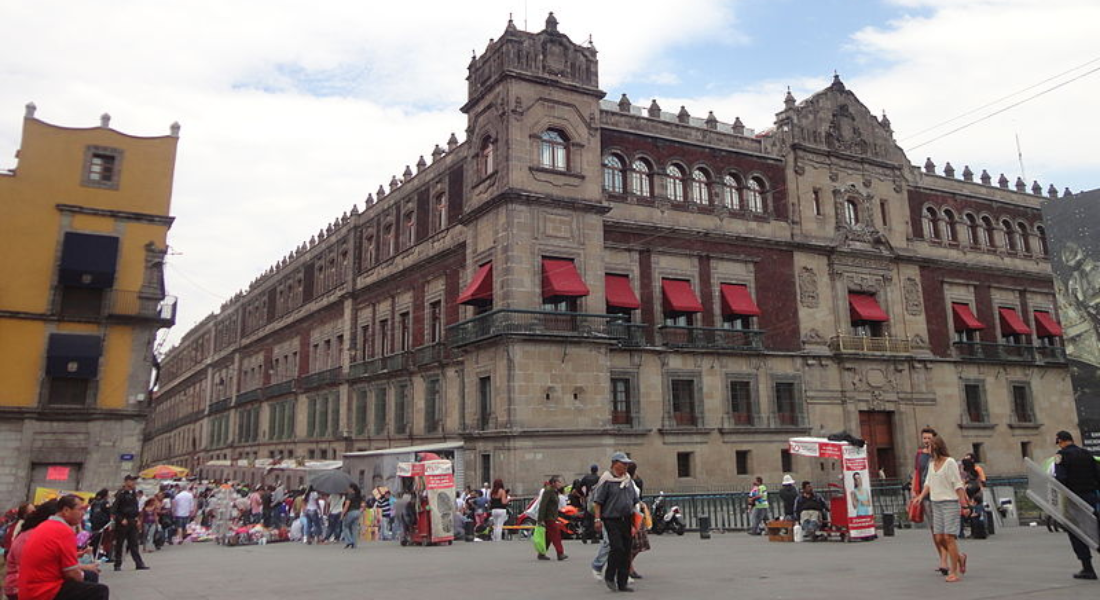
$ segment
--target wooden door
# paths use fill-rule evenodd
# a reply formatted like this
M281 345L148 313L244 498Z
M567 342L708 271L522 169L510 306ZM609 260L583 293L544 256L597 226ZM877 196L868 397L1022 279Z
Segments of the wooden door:
M885 411L860 411L860 418L861 437L867 442L869 466L872 478L877 478L880 470L890 479L894 479L898 477L897 461L893 431L893 413Z

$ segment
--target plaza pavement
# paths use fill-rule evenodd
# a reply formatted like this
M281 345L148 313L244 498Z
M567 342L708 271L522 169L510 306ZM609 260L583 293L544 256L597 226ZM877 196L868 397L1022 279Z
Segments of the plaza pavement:
M823 598L898 599L934 597L938 600L1002 598L1037 599L1100 598L1100 583L1076 581L1069 576L1079 568L1065 534L1052 534L1038 528L1005 529L987 540L961 542L969 557L969 572L962 583L946 584L938 574L928 533L924 530L899 531L897 536L864 543L773 543L741 533L715 534L711 540L700 540L698 535L652 537L653 550L640 556L636 567L646 578L636 583L637 596L674 599L763 598L808 600ZM469 597L481 600L573 599L612 594L592 577L589 564L597 547L567 540L568 562L536 562L529 542L517 540L498 543L456 543L452 547L404 548L394 543L367 542L355 550L343 550L341 545L309 546L297 542L232 548L207 543L170 547L146 557L152 571L134 572L132 562L119 574L105 568L103 581L110 586L113 600L260 600L295 599L324 600Z

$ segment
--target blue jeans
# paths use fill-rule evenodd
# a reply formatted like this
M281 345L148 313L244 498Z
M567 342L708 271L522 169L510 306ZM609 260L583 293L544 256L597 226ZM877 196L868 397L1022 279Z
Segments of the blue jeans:
M313 538L321 539L324 535L324 531L319 511L315 510L307 510L305 513L308 527L303 534L306 539Z
M359 536L359 524L361 512L358 510L350 510L343 518L342 525L343 532L342 539L345 544L356 547Z
M602 572L607 563L610 551L610 545L606 530L607 529L603 529L602 532L601 540L597 554L591 565L593 570Z

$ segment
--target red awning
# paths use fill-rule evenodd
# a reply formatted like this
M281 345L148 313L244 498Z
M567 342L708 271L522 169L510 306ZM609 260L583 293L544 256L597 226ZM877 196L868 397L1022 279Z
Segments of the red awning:
M722 284L720 286L723 308L723 314L729 315L750 316L759 316L761 311L754 301L746 285L734 284Z
M1017 334L1024 335L1031 334L1031 330L1022 320L1019 314L1012 308L1001 307L999 310L1000 319L1002 330L1002 335L1011 334Z
M481 266L467 286L458 297L457 302L460 304L483 304L492 302L493 296L493 286L492 263L490 262Z
M703 306L693 290L690 281L670 279L662 279L663 303L665 311L685 313L703 313Z
M631 286L629 277L625 275L619 275L607 274L605 277L605 290L607 306L613 308L631 309L631 310L640 308L641 304L634 292Z
M975 317L968 304L960 303L952 303L954 326L957 331L973 331L985 329L985 325Z
M557 259L542 259L543 298L560 297L580 297L589 295L589 289L580 276L573 261Z
M889 317L880 306L875 298L873 294L853 293L850 292L848 297L850 310L851 319L855 321L889 322Z
M1048 311L1033 311L1036 327L1036 333L1038 337L1060 337L1064 334L1061 326Z

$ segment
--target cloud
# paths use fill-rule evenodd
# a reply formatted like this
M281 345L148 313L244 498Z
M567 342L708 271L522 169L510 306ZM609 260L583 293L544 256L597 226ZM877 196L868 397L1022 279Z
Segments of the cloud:
M500 35L511 12L518 26L539 31L550 9L555 11L563 32L582 43L591 35L601 52L601 85L608 90L645 73L672 48L736 41L733 3L716 0L684 0L677 5L677 14L707 16L679 19L670 27L666 5L624 7L613 3L509 1L430 2L411 5L334 0L307 5L287 0L116 0L109 6L77 0L43 0L32 3L0 3L6 49L0 56L0 128L0 154L8 157L18 148L23 103L36 101L40 119L64 126L93 126L102 112L111 112L115 128L134 135L163 135L174 120L182 124L172 210L177 219L168 239L172 250L166 275L170 292L180 297L179 325L169 335L174 340L274 262L357 203L455 132L462 140L466 119L457 109L465 101L467 65L472 51L482 52L491 37ZM0 168L14 167L10 159L0 157Z

